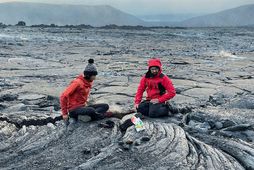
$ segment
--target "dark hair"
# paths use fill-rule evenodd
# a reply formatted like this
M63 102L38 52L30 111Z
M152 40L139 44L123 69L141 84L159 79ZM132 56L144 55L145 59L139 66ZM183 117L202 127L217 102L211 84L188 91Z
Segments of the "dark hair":
M163 83L158 83L158 87L160 91L160 94L161 96L166 93L166 89L165 88L162 84Z
M84 77L86 80L90 80L91 76L85 75L84 73Z
M151 73L151 71L150 70L146 72L145 77L146 78L151 78L155 76ZM164 76L164 74L162 73L158 76L161 78L165 77Z
M152 76L150 69L148 69L150 70L146 72L145 77L147 78L151 78Z
M97 74L97 72L96 71L90 72L84 71L84 75L85 79L90 80L90 79L92 76L96 76Z
M95 76L99 73L96 71L84 71L84 73L83 71L84 75L88 76L92 76L95 75Z
M156 66L153 66L149 67L149 68L145 75L146 78L150 78L153 77L153 73L152 75L150 68L152 67L155 67L159 69L160 71L160 67Z

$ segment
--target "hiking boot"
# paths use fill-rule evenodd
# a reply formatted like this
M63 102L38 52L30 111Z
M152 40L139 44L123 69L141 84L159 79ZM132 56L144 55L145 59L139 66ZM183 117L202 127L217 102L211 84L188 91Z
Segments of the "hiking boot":
M91 117L87 115L78 115L78 120L83 122L87 122L91 121Z
M121 124L120 125L119 127L122 132L126 131L130 126L134 125L131 120L132 119L128 119Z

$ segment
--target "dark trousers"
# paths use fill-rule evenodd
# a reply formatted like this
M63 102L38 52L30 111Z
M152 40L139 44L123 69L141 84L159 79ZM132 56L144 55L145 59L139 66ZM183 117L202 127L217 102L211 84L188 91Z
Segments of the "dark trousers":
M167 104L161 103L154 104L149 101L144 101L140 103L138 108L137 111L138 112L145 116L152 117L150 118L155 118L159 117L168 116L169 112L169 108Z
M142 115L147 116L153 118L155 118L167 116L169 115L169 106L163 103L154 104L149 101L143 101L143 102L139 104L137 111L139 113L135 114L136 117L143 118ZM129 119L124 122L124 123L120 125L120 129L123 131L124 131L129 127L133 125L133 122L132 124L131 119Z
M107 104L93 104L95 105L91 105L84 107L77 108L69 112L69 116L72 118L76 119L76 120L78 119L78 115L86 115L90 116L92 120L96 120L104 118L104 113L106 113L109 108L109 105Z

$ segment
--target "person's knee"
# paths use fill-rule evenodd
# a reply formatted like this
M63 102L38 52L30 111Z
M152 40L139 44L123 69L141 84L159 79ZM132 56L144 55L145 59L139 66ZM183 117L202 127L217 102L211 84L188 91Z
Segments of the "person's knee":
M158 117L161 117L168 116L169 112L168 109L164 108L161 108L158 112Z
M142 114L143 115L148 116L149 111L149 107L145 108L137 108L137 112Z
M95 114L96 112L97 111L93 108L91 107L87 107L83 110L85 111L81 114L83 115L87 115L91 116Z
M104 104L98 104L98 107L97 105L96 110L99 110L99 112L107 112L105 111L109 110L109 105L107 104L102 103Z
M108 109L109 111L109 105L108 104L104 104L104 106L103 106L107 112Z
M139 106L137 109L137 113L138 112L142 113L143 109L142 110Z
M149 113L149 117L154 118L162 117L167 116L168 116L169 111L168 108L164 107L165 106L161 106L159 107L158 107L151 109Z
M149 107L149 103L151 102L148 101L144 101L140 103L138 107L139 108L145 108Z

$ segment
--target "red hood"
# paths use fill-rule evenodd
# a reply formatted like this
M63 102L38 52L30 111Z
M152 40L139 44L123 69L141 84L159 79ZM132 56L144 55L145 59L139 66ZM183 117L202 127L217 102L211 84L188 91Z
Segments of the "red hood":
M156 66L160 68L160 70L158 75L160 75L162 72L162 65L160 59L156 58L157 59L150 59L148 62L148 69L150 69L150 67Z
M77 79L79 79L86 85L84 86L91 87L93 83L94 82L90 82L86 80L82 74L78 76Z

